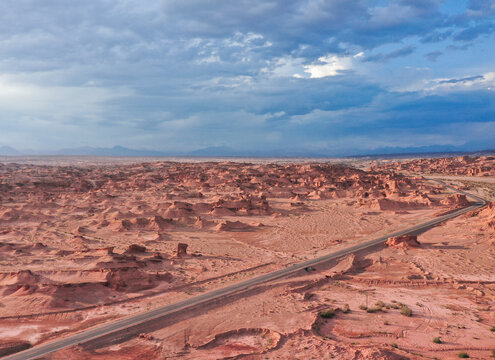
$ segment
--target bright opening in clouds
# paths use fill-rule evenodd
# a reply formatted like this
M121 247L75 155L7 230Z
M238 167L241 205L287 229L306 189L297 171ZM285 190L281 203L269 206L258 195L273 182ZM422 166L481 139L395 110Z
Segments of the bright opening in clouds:
M306 72L310 74L310 78L323 78L329 76L336 76L342 74L342 71L347 70L351 68L351 61L349 57L339 57L335 55L329 56L320 57L318 60L321 64L308 65L304 66Z
M0 144L20 149L47 150L80 146L111 147L117 145L175 153L185 153L208 147L217 147L225 151L300 155L323 154L329 155L356 154L403 148L454 149L472 149L495 148L495 0L401 0L379 1L351 0L243 0L237 1L215 0L96 0L92 1L34 0L3 0L0 4Z

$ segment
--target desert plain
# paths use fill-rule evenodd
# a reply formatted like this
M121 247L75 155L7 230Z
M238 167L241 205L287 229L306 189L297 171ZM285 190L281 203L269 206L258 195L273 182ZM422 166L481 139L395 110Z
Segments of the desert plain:
M46 355L44 359L319 359L455 359L464 355L474 359L489 359L495 352L495 202L495 156L463 156L444 158L314 160L236 160L82 159L0 159L0 356L7 355L113 321L191 297L406 228L469 205L474 199L441 185L440 180L459 190L487 199L487 205L414 235L400 237L281 279L253 287L234 296L142 325L139 331L91 341Z

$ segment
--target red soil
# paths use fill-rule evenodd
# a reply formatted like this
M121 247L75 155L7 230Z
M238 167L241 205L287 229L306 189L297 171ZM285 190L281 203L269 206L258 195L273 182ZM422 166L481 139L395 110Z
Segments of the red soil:
M451 160L429 159L368 171L332 164L259 164L220 162L186 163L162 162L127 165L51 166L0 164L0 336L7 341L23 341L33 345L103 322L163 305L300 261L346 247L356 242L428 219L436 212L469 204L463 195L447 195L442 188L419 177L396 174L397 169L462 172L473 166L486 175L492 158ZM463 346L461 339L474 337L472 355L485 356L492 334L485 330L495 319L481 309L493 305L493 248L490 242L495 232L495 206L491 206L420 235L420 243L413 236L390 238L385 247L286 279L256 289L235 301L191 311L191 318L179 318L169 326L144 332L142 336L112 346L71 348L52 354L51 359L124 359L157 358L212 359L237 357L281 359L296 357L303 359L332 357L342 359L415 359L414 351L428 357L436 351L430 337L440 333L446 340L441 358L448 358ZM379 300L389 305L401 302L413 310L411 319L392 308L369 313L358 307L369 300L371 309ZM318 313L329 308L340 308L333 319L323 319ZM455 309L459 316L444 307L445 303ZM351 313L342 312L347 303ZM474 321L476 313L482 321ZM390 347L396 341L399 348Z

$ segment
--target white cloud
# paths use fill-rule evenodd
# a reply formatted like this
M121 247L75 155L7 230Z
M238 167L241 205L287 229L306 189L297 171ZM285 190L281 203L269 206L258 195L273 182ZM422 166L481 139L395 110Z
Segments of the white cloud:
M285 56L273 60L270 65L271 66L261 69L261 73L268 73L275 77L297 77L301 78L306 76L304 76L299 73L303 72L304 66L303 67L304 59L300 58L295 58L291 56Z
M262 72L269 73L276 77L311 78L313 79L341 75L342 71L349 70L354 67L354 59L358 59L362 57L364 53L359 53L353 56L347 56L329 55L318 58L317 62L315 62L309 65L304 65L305 59L303 58L297 58L290 56L286 56L278 58L274 61L271 67L262 69Z
M305 70L304 71L310 74L310 78L321 78L340 75L342 71L348 70L352 68L352 58L348 56L340 57L336 55L329 55L324 57L320 57L318 60L320 64L304 65Z
M84 116L91 117L102 112L102 104L106 102L120 97L133 95L131 90L124 88L115 88L111 89L93 86L42 86L35 84L14 81L3 75L0 79L0 108L3 112L7 112L21 116L30 117L48 116L52 118L65 119L69 119Z
M427 83L425 90L430 93L434 93L441 92L441 93L462 91L485 90L495 90L495 72L489 72L482 75L459 78L443 78L435 79Z
M201 58L197 60L196 61L197 64L207 64L216 63L220 63L222 62L219 56L217 55L213 55L213 54L207 57Z
M224 46L229 47L249 47L253 48L262 47L268 47L272 45L270 42L263 41L264 37L260 34L251 32L245 34L240 32L236 32L232 37L228 38L223 41Z

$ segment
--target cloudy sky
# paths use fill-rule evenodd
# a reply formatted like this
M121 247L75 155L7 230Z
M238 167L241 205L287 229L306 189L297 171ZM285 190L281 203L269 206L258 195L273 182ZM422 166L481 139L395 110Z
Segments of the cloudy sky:
M470 149L495 147L495 0L236 0L100 0L78 1L56 0L1 0L0 5L0 145L41 150L83 146L111 147L115 145L178 152L213 146L228 147L239 150L283 150L324 152L331 154L360 153L385 147L458 146Z

